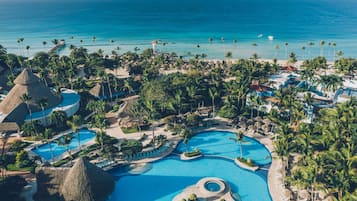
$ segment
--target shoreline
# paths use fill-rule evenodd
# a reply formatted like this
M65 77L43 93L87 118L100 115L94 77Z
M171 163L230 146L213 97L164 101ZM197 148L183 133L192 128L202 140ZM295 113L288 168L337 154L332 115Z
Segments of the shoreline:
M255 40L247 41L235 44L231 42L221 43L216 41L212 45L208 42L200 43L196 41L184 42L180 41L175 43L171 42L164 46L161 44L156 46L160 52L167 53L175 52L177 55L182 56L186 59L193 58L196 54L200 55L204 53L207 55L207 60L227 60L225 56L227 52L232 52L232 59L228 59L230 60L249 59L256 52L261 59L262 60L272 60L276 58L279 60L286 60L285 52L282 41L270 41L275 44L267 44L264 42L259 42L260 46L254 48L251 44ZM66 47L58 55L69 55L70 49L69 50L70 45L74 45L77 47L82 47L87 49L89 53L102 49L106 55L110 55L113 50L121 54L129 51L134 52L134 48L137 47L140 49L138 53L145 49L152 48L151 40L137 40L137 42L133 41L119 40L113 43L105 42L97 42L99 43L89 42L81 44L78 41L84 37L75 38L75 40L67 38L64 37L66 43ZM33 57L38 52L47 52L55 47L49 40L47 46L43 46L40 41L34 40L29 43L30 49L26 50L22 47L16 46L16 44L0 42L0 44L7 48L8 53L13 53L28 57ZM307 55L307 52L303 54L301 49L293 46L307 45L299 42L291 42L291 46L287 53L294 52L298 60L309 59L319 56L319 47L315 47L310 55ZM329 53L326 45L326 54L322 55L329 61L333 61L333 51L331 47ZM355 50L344 52L344 57L355 57ZM282 47L277 54L274 49L273 45L278 45ZM191 56L187 55L190 51ZM196 47L200 44L200 48ZM118 46L120 50L116 50ZM341 49L339 47L336 52Z

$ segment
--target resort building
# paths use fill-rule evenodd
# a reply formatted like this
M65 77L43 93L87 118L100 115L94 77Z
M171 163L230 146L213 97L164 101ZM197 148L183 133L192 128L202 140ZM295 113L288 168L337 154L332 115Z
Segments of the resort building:
M71 90L62 90L61 94L56 94L56 92L47 87L42 80L32 73L32 71L28 69L24 69L14 81L15 86L11 89L5 98L0 102L0 123L5 122L13 122L20 125L27 121L39 120L43 124L48 124L49 117L52 112L58 110L65 111L68 117L72 115L79 110L80 99L79 95L75 92Z
M71 168L40 167L36 169L37 191L34 196L35 200L44 201L42 200L63 201L103 201L112 193L115 184L113 176L82 158L79 158Z
M118 97L123 95L124 94L123 92L116 89L108 84L108 82L102 82L98 83L88 92L96 98L100 100L105 100Z

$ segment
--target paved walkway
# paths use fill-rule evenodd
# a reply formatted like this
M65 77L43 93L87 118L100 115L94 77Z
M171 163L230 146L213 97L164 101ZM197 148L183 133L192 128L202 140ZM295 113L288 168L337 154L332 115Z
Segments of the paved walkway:
M255 139L259 141L260 143L265 145L266 147L270 152L272 157L272 162L269 169L268 174L268 184L270 193L273 201L285 201L289 199L285 196L286 189L284 187L282 180L282 166L281 162L277 157L274 151L273 142L270 138L272 136L263 136L259 135L259 136L252 134L254 133L247 132L244 134ZM220 122L218 126L212 127L206 130L224 130L233 132L237 132L237 129L233 129L225 124L230 121L229 120L224 118L218 117L214 118Z
M270 152L272 156L272 162L268 174L268 184L270 193L273 201L285 201L289 199L285 195L286 190L284 187L282 180L282 166L281 162L273 151L274 149L272 140L269 138L272 136L256 136L250 133L246 134L247 136L252 137L259 141L261 143L265 145ZM144 133L149 136L147 139L152 140L152 131L145 131L134 133L128 134L124 134L117 123L113 124L106 130L107 134L118 139L140 139ZM218 123L217 125L206 128L202 128L197 130L197 132L201 131L218 130L224 130L234 132L238 130L226 125L230 121L224 118L216 117L215 119ZM179 136L173 136L170 132L166 131L164 126L155 128L155 135L164 134L170 141L179 142ZM137 161L134 163L150 162L161 158L171 153L174 149L173 146L172 150L168 150L166 153L161 156L154 158L149 158Z

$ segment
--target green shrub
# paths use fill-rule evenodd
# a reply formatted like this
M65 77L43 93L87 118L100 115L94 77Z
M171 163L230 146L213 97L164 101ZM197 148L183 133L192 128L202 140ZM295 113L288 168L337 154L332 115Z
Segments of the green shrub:
M251 167L257 166L255 162L251 159L250 158L246 159L239 157L238 156L237 160Z
M191 152L186 152L183 154L187 157L192 157L196 156L201 155L201 153L196 147L195 150Z
M27 152L23 150L21 150L21 151L17 153L16 158L16 163L15 163L18 168L21 168L26 167L30 165L30 162Z
M197 195L195 194L191 194L188 199L188 201L197 201L198 199L197 200Z
M129 134L138 132L138 128L136 127L132 127L130 128L121 128L121 130L122 130L124 134Z
M31 143L20 141L22 140L18 140L11 144L9 151L14 152L18 152L22 150L30 144Z
M69 159L64 159L60 160L54 163L53 164L54 167L59 167L69 162Z

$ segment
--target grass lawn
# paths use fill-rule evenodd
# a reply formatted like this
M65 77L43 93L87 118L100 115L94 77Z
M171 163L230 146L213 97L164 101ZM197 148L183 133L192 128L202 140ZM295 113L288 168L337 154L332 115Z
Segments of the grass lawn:
M136 127L132 127L130 128L121 128L124 133L125 134L129 134L133 133L138 132L138 128Z
M7 166L7 170L10 171L27 171L32 172L34 169L35 168L30 166L30 167L19 168L14 164L8 164Z

